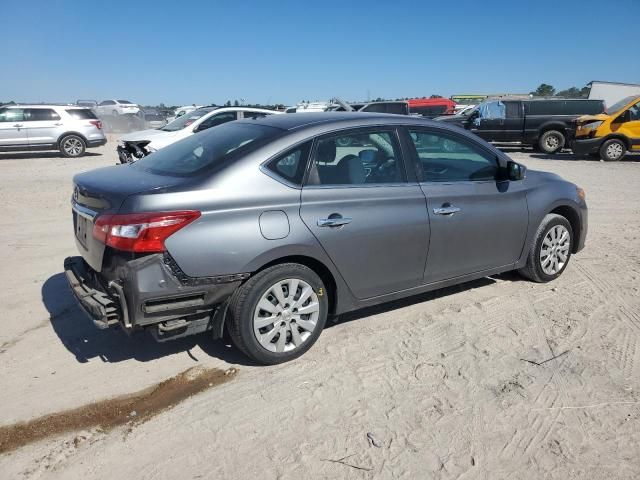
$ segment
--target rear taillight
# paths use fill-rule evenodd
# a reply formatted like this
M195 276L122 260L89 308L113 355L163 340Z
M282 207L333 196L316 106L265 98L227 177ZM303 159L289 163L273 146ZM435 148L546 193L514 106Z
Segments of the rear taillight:
M90 120L89 122L97 128L100 129L102 129L102 122L99 120Z
M98 217L93 228L93 237L113 248L118 250L143 253L162 252L166 250L164 241L171 235L195 220L202 214L198 211L177 211L173 212L161 212L111 215L103 215Z

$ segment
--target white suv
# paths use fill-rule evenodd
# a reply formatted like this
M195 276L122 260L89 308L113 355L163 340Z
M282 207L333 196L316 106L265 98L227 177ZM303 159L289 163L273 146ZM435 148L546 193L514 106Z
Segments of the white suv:
M77 157L82 156L87 148L100 146L105 144L107 140L102 129L102 123L90 109L71 105L6 105L0 107L0 151L51 150L59 150L65 157Z
M245 118L260 118L267 115L283 113L276 111L258 108L242 107L220 107L212 106L197 109L182 115L160 129L152 129L135 132L122 136L118 141L117 151L121 162L126 163L132 162L166 146L196 133L227 122Z
M138 113L140 109L138 105L126 100L104 100L96 107L94 109L97 114L101 116L110 115L114 116L128 114L134 114Z

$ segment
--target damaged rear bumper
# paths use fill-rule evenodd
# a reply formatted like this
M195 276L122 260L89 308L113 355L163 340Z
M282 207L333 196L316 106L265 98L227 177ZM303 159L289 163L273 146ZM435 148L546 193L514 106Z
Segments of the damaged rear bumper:
M227 300L249 274L242 274L197 278L187 277L168 254L154 254L134 259L114 261L114 265L100 273L96 272L80 257L69 257L64 261L65 274L76 300L98 328L107 328L118 325L128 332L148 330L160 341L178 338L213 329L213 337L221 337Z
M87 265L81 257L67 257L64 262L65 274L70 287L79 305L92 320L95 325L100 329L104 329L122 322L124 323L124 318L127 312L122 310L122 304L117 296L111 295L105 291L90 278L90 273Z

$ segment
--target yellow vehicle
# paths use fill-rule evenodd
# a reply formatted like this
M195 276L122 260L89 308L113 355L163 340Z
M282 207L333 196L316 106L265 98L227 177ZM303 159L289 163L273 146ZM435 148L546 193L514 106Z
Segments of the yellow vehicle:
M572 150L578 154L598 154L603 161L617 161L622 159L627 152L640 152L640 96L631 96L623 99L606 109L605 113L597 115L588 115L577 118L575 139L572 145Z

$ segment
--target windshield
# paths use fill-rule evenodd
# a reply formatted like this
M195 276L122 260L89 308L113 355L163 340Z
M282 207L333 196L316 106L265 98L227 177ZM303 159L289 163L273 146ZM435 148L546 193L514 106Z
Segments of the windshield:
M636 96L629 96L617 102L613 105L609 107L605 110L605 114L612 115L619 111L634 100L635 99L640 97Z
M206 169L221 165L235 153L245 152L252 147L255 142L268 140L275 137L281 130L263 125L235 122L231 122L191 136L161 149L135 162L130 167L145 170L160 174L177 175L190 175Z
M180 116L160 130L167 131L177 131L182 129L192 124L197 120L214 110L213 108L208 108L204 109L199 109Z
M117 100L118 103L123 104L132 104L132 102L125 100Z

